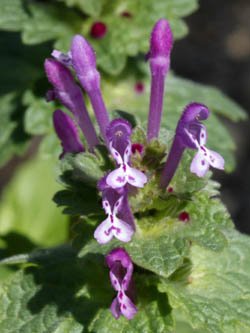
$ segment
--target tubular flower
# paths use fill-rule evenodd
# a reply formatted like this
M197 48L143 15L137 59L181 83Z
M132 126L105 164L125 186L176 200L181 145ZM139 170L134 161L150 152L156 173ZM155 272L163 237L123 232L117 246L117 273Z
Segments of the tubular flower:
M99 140L86 108L82 92L81 90L75 82L72 74L70 70L65 66L61 63L53 59L46 59L45 64L45 68L47 76L50 82L54 87L54 89L48 91L46 97L48 101L58 98L62 104L68 108L72 113L75 119L82 131L88 143L89 148L92 150L95 145L99 144Z
M205 125L201 121L206 119L209 117L210 111L205 105L197 103L190 103L185 109L177 125L175 137L169 154L161 175L161 187L166 188L169 184L177 168L183 153L186 148L199 149L191 165L191 171L202 177L208 170L209 164L222 170L224 166L224 160L219 154L211 151L204 147L206 140L207 134Z
M111 251L106 258L107 265L110 269L110 278L113 288L117 291L117 295L114 299L110 308L111 311L116 320L122 315L129 319L133 319L133 318L137 311L137 309L133 303L135 296L135 289L132 278L133 268L133 264L129 256L126 251L121 248L117 248Z
M95 231L94 236L99 243L102 244L109 242L113 236L121 241L125 242L129 242L134 232L134 230L131 225L130 225L124 221L117 217L117 215L121 209L123 202L124 196L119 194L113 190L110 190L114 192L112 193L109 192L109 200L105 194L102 202L103 208L108 216L97 228ZM113 200L118 197L118 200Z
M53 122L55 130L57 135L61 141L61 144L63 148L63 152L60 156L61 159L67 152L82 152L85 150L83 145L79 139L76 126L75 125L73 121L67 114L60 110L56 110L53 115Z
M129 161L131 153L131 142L129 141L125 150L123 158L121 156L116 149L113 148L112 143L111 141L110 146L110 150L112 155L119 167L113 171L108 174L106 181L109 186L115 189L118 188L125 186L128 183L136 187L138 187L142 188L147 181L147 179L146 175L142 172L129 166Z
M170 55L172 47L173 39L172 32L169 24L166 19L160 19L155 25L152 31L150 45L150 51L146 59L150 58L151 78L151 91L149 112L148 125L148 141L150 141L154 138L157 138L160 129L160 125L162 114L163 103L165 82L165 78L167 74L170 64Z
M109 119L108 115L103 99L100 87L100 75L96 67L96 62L95 55L94 51L90 45L83 36L79 35L75 35L72 40L71 49L66 55L57 50L52 51L52 56L58 61L65 65L71 66L75 71L79 81L83 88L87 93L91 101L100 130L103 137L106 142L106 129L109 124Z

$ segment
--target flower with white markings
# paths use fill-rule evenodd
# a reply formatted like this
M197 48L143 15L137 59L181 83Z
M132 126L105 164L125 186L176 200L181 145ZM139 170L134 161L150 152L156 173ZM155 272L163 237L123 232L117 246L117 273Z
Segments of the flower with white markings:
M113 236L121 241L125 242L129 242L134 232L133 228L129 224L122 220L117 217L117 215L120 211L123 199L123 196L120 196L118 200L115 201L112 208L112 203L107 200L107 198L104 198L102 204L103 204L103 208L108 216L97 228L95 231L94 236L100 244L104 244L110 241Z
M196 154L191 164L190 171L194 173L199 177L201 177L205 176L205 175L209 169L210 164L214 168L223 170L224 168L224 160L221 155L216 152L213 151L208 149L204 146L206 143L206 137L207 137L205 129L201 129L200 138L200 144L197 143L198 152Z
M137 309L133 303L132 300L134 301L135 297L135 289L132 278L133 268L133 264L129 256L126 251L121 248L116 248L110 252L106 258L107 265L110 269L110 278L113 288L117 291L117 295L114 299L110 308L111 311L116 320L119 318L121 314L128 319L133 319L133 318L137 311Z
M142 188L147 181L147 178L145 174L139 170L136 169L129 166L129 161L131 153L131 142L128 142L128 144L125 150L123 158L121 156L117 150L113 148L112 143L111 141L110 146L110 150L112 155L117 163L119 167L110 173L108 175L106 181L109 186L115 189L115 188L119 188L124 186L128 183L133 186Z

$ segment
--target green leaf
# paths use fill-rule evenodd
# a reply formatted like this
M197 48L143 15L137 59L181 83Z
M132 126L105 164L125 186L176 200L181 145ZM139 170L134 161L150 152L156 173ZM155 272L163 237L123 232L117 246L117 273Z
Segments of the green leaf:
M99 16L101 12L103 4L104 1L102 0L89 1L77 0L59 0L65 2L66 5L70 7L72 7L74 6L78 8L87 14L91 16Z
M29 137L24 133L22 123L20 117L22 114L22 110L18 101L16 93L11 93L0 96L0 113L1 117L0 130L0 148L1 152L0 159L0 166L3 166L14 154L21 155L25 152L28 146ZM21 115L17 114L17 112L21 112Z
M53 131L52 119L52 115L56 107L54 102L47 103L44 97L42 98L38 98L30 91L26 91L23 97L23 103L27 107L24 120L25 124L25 128L26 132L30 134L35 135L47 134Z
M250 302L249 298L250 290L249 276L250 272L249 256L250 244L249 237L232 230L225 233L230 245L221 253L215 256L213 253L196 246L191 246L191 258L193 266L190 274L187 278L187 284L179 284L178 281L170 282L166 280L161 283L159 287L161 291L167 291L170 300L170 304L175 308L184 312L187 321L195 328L206 328L210 332L218 333L227 332L244 332L246 328L250 329L250 317L249 312Z
M12 33L1 32L0 42L4 45L1 54L0 70L1 74L0 99L1 129L0 133L0 151L1 149L0 165L2 165L8 161L14 154L21 155L26 151L29 143L30 136L25 132L23 120L25 109L22 103L22 95L24 90L33 85L36 80L40 79L43 75L43 63L45 55L48 54L49 50L48 45L42 45L35 47L22 46L19 35Z
M97 191L95 179L91 178L86 172L88 170L87 166L83 166L85 171L82 171L75 163L76 158L79 165L82 159L76 155L71 154L67 154L63 159L60 164L59 178L59 182L65 186L67 186L67 189L57 192L52 200L57 204L58 207L62 207L66 206L63 211L64 214L73 215L73 216L78 215L86 216L90 214L100 214L101 210L101 206L99 204L99 199ZM88 153L84 153L88 156L91 155Z
M0 7L0 13L1 11L0 20L0 29L2 29L10 31L19 31L22 27L25 22L28 18L28 14L25 10L25 8L23 2L19 0L12 0L11 2L7 0L1 0Z
M13 255L13 250L17 253L21 253L33 249L35 245L40 245L47 246L63 242L67 238L68 230L68 219L64 217L51 201L52 195L60 188L54 180L53 167L54 161L37 158L22 165L3 194L0 207L0 236L3 240L8 253Z

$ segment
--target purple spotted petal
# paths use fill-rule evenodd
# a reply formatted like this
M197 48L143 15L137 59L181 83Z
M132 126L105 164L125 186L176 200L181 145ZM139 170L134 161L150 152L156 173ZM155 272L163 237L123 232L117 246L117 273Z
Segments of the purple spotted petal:
M210 165L215 168L217 169L224 170L224 160L222 156L216 152L211 150L208 150L207 148L208 153L208 157Z
M96 229L94 233L94 237L100 244L104 244L108 242L112 239L113 235L111 227L109 220L109 218L108 218L102 222Z
M106 177L106 182L110 187L114 189L122 187L126 185L127 181L125 174L123 170L123 166L122 165L117 169L116 169L108 174L107 179Z
M113 230L113 235L118 239L123 242L129 242L131 239L134 233L134 231L132 227L128 224L120 219L116 218L115 220L114 227L117 228Z
M111 214L111 207L108 200L103 200L102 203L103 209L104 209L106 214L109 215L107 214Z
M134 316L138 310L137 309L130 299L131 298L127 297L125 293L123 293L122 298L121 298L119 294L119 296L120 310L123 316L130 320L134 318Z
M111 305L110 309L113 315L116 320L120 317L121 313L120 309L120 305L118 301L117 297L115 297Z
M196 154L191 164L190 169L191 172L196 174L199 177L204 177L207 172L208 172L209 168L209 163L206 158L205 158L203 153L199 150Z
M136 187L143 188L146 182L147 182L147 178L145 174L139 170L135 169L131 167L128 167L128 169L127 174L128 172L127 179L128 183Z

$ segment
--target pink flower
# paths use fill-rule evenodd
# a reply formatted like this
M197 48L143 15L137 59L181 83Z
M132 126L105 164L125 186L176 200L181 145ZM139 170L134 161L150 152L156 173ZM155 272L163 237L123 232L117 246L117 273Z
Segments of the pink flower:
M113 315L115 319L119 318L121 314L128 319L132 319L138 310L137 309L131 300L135 298L135 289L132 278L133 268L133 264L129 256L126 251L121 248L117 248L112 250L106 258L107 265L110 269L110 278L112 285L117 292L117 297L115 297L110 308Z
M204 146L206 143L206 131L202 128L200 132L200 141L199 139L200 145L197 141L197 147L198 151L195 156L191 164L190 169L191 172L196 174L199 177L203 177L208 172L209 168L210 165L215 168L217 169L224 170L224 160L222 156L216 152L208 149Z
M120 210L123 199L122 195L118 200L114 202L113 208L111 208L111 204L106 197L103 201L103 207L108 217L99 225L95 231L94 236L100 244L104 244L110 241L113 236L123 242L129 242L131 239L134 232L133 228L129 224L122 220L117 217L117 215Z
M146 175L142 172L129 166L129 160L131 153L131 145L130 141L129 141L125 150L123 158L121 156L117 150L113 148L111 140L110 146L110 150L112 155L119 166L118 168L108 174L106 181L109 186L114 189L119 188L124 186L128 183L136 187L138 187L142 188L147 181L147 179Z

